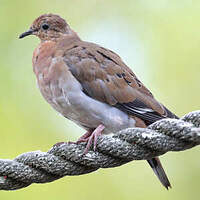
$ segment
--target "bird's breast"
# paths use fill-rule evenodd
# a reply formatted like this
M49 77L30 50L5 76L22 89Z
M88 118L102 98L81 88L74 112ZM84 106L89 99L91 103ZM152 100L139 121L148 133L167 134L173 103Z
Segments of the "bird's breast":
M44 73L44 68L48 68L51 64L52 59L54 56L56 48L55 46L55 42L51 41L48 41L40 43L38 47L34 50L32 61L33 66L33 70L36 75L37 76L40 72Z

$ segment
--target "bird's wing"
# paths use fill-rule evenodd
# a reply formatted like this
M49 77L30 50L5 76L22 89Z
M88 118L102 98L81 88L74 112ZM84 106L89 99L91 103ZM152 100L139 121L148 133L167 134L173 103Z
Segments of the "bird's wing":
M143 85L132 71L126 65L117 54L96 44L80 41L73 43L70 48L66 49L65 54L64 60L73 75L81 84L84 92L89 96L102 102L104 102L116 107L125 112L131 115L136 116L144 120L147 125L152 123L162 118L167 117L176 117L172 113L156 100L148 89Z

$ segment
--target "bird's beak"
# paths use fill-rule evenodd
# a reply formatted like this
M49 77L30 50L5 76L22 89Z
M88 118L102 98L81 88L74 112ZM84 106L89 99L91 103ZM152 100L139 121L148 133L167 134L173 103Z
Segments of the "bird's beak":
M29 30L23 33L19 36L19 39L21 39L29 35L32 35L35 31L33 29L29 29Z

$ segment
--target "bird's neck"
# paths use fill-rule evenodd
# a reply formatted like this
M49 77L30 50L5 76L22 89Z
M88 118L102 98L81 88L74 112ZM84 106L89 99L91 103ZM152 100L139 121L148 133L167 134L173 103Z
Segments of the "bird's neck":
M81 40L78 35L74 32L72 33L74 34L67 34L62 36L64 37L62 37L57 41L57 45L58 49L65 49L65 50L69 49L75 45L76 43L81 41Z

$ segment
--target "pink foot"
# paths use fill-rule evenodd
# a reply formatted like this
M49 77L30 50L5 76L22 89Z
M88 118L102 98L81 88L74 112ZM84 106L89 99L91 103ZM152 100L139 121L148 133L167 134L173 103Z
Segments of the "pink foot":
M87 154L93 142L93 147L94 151L96 150L97 142L98 137L100 136L105 127L103 126L105 125L100 124L95 130L86 132L84 135L79 138L77 142L74 143L79 144L83 142L87 142L87 144L83 154L85 154L83 155Z
M92 131L88 131L77 140L76 144L79 144L83 142L87 142L89 137L92 135Z
M105 126L101 124L91 133L91 135L85 140L87 140L87 144L85 149L84 151L84 155L87 154L93 142L93 150L96 151L97 141L98 137L101 135L103 130L104 130Z
M66 144L66 142L59 142L53 145L55 146L59 146L63 144Z
M67 143L72 144L79 144L83 142L87 142L88 141L88 137L91 136L92 132L93 131L89 131L87 132L83 135L75 142L68 141L70 142Z

